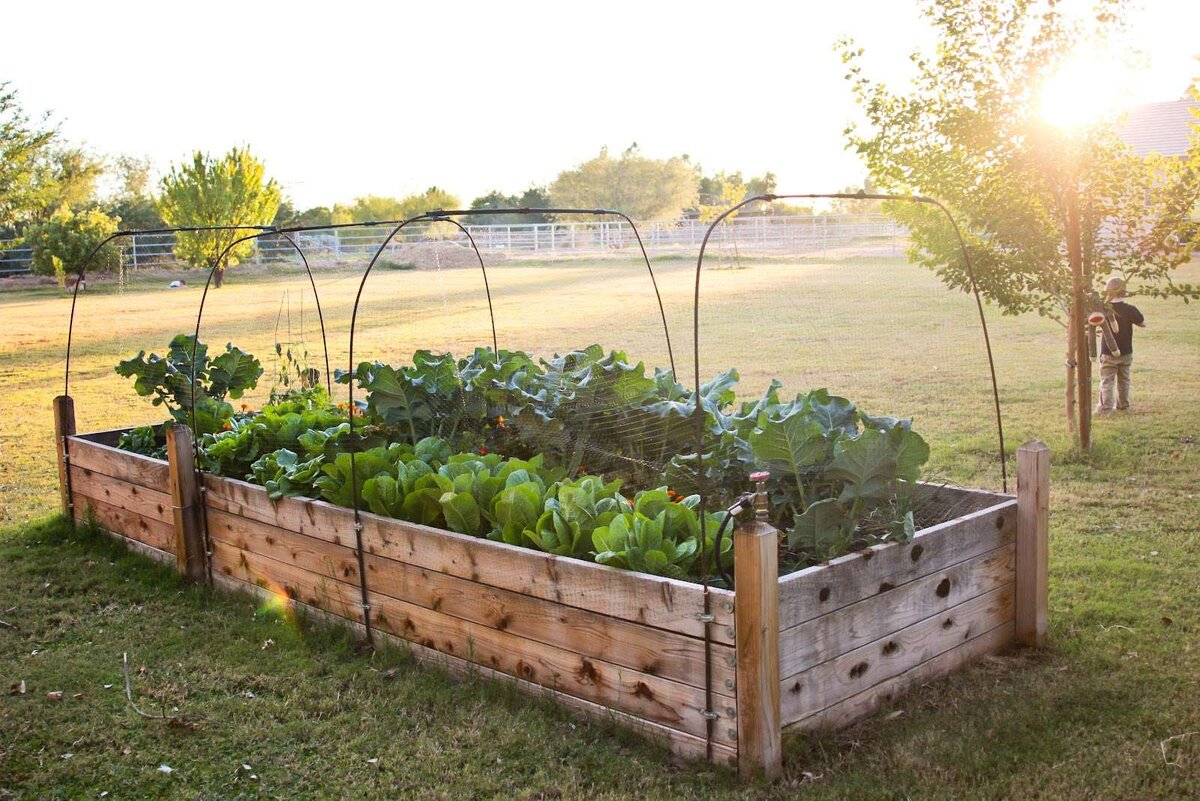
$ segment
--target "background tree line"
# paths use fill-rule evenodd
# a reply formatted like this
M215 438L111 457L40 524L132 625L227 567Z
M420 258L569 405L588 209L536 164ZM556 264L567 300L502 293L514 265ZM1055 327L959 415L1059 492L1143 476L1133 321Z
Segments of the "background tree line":
M167 227L231 225L297 227L405 219L436 208L462 208L460 198L437 186L402 197L362 195L347 203L299 209L267 173L265 163L245 147L235 147L220 157L197 151L156 180L151 160L127 154L105 157L66 141L48 114L34 120L22 109L16 90L0 82L0 240L33 247L33 271L61 279L99 243L118 230L149 230ZM513 195L495 189L470 201L469 209L577 207L619 209L637 221L703 217L752 195L776 191L774 173L744 179L740 172L706 173L686 155L657 159L643 155L635 142L615 158L605 147L595 157L562 172L547 186L532 185ZM216 283L220 286L225 270L253 252L251 242L237 242L253 230L180 234L175 253L185 265L216 267ZM547 213L472 215L464 220L469 224L549 223L555 217ZM745 209L742 213L813 213L811 206L762 205ZM119 269L119 251L113 247L102 252L92 268L101 271Z

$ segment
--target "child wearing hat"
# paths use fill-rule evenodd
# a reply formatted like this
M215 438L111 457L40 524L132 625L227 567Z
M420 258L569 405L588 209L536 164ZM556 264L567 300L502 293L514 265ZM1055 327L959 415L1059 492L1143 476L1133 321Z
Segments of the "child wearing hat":
M1111 277L1105 285L1105 298L1112 311L1112 327L1118 353L1112 353L1106 340L1102 338L1100 394L1096 412L1105 413L1117 410L1126 410L1130 407L1131 391L1131 367L1133 359L1132 326L1146 327L1144 316L1137 308L1124 300L1127 295L1125 281L1118 277Z

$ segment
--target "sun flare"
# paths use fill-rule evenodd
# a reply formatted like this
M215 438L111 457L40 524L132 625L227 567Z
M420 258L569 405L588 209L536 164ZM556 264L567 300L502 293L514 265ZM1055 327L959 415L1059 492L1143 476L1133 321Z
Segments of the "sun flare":
M1131 68L1121 61L1098 51L1078 52L1066 61L1042 83L1038 98L1038 113L1044 120L1065 131L1075 131L1115 118L1129 100L1132 76Z

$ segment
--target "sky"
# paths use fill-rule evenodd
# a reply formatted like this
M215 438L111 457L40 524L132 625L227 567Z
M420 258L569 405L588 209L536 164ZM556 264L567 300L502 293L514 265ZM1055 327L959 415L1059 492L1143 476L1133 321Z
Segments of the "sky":
M866 51L866 72L894 83L909 75L908 52L933 41L915 3L904 0L841 0L837 2L632 2L280 3L213 0L202 3L70 3L43 0L6 5L0 51L0 80L11 81L28 113L51 112L65 136L102 154L149 156L159 171L197 149L221 154L234 145L250 145L297 206L331 205L364 194L402 196L436 184L468 201L493 189L516 194L608 149L617 154L634 142L651 158L687 154L708 172L740 170L746 177L774 171L781 192L825 192L860 183L865 173L855 154L845 151L843 129L857 113L833 42L850 34ZM1129 87L1128 103L1178 99L1200 68L1200 2L1144 0L1133 18L1132 40L1148 62Z

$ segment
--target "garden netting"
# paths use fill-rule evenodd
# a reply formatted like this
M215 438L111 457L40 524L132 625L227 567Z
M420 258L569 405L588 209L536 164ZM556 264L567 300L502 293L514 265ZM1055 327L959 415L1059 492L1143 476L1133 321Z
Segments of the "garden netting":
M701 443L700 489L712 506L723 507L750 486L748 470L768 470L772 523L788 533L792 554L804 552L798 567L872 543L909 538L914 531L972 510L976 501L960 493L937 492L935 487L961 485L999 490L1006 488L988 351L974 294L946 287L935 273L915 263L910 236L885 213L882 200L838 197L839 216L814 215L809 226L788 225L772 237L771 201L750 203L714 224L695 277L697 346L690 364L689 386L698 386L710 407ZM891 204L924 202L916 199L891 199ZM956 236L947 217L947 236Z

